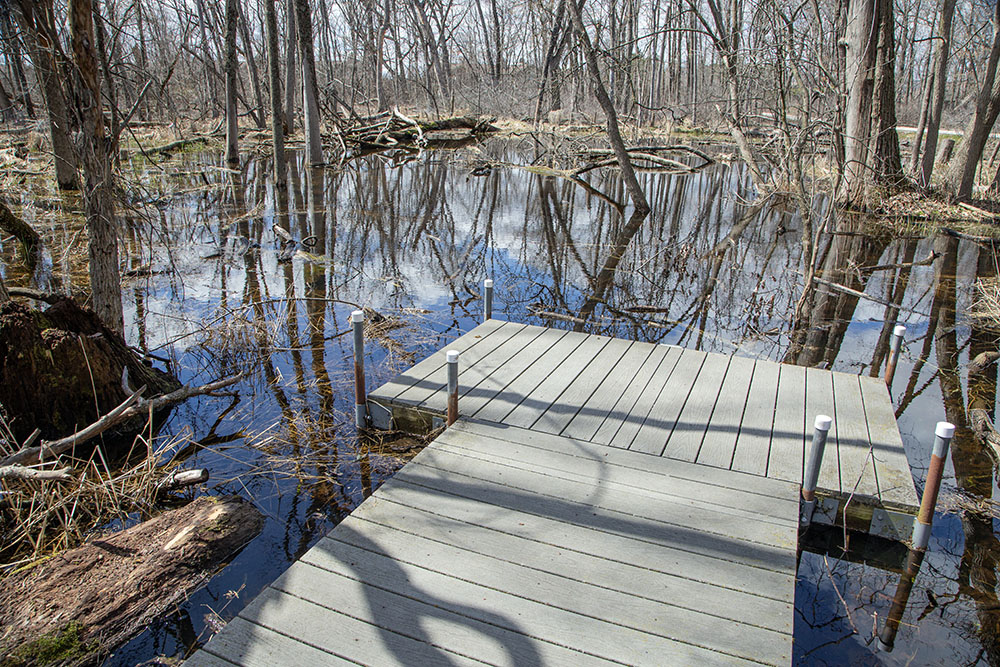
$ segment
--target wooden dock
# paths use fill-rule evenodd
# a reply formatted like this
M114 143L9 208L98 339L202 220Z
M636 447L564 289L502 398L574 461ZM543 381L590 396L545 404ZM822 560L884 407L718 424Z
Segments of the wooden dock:
M917 499L885 386L870 378L490 320L447 347L461 351L460 418L272 584L188 662L192 665L364 664L375 665L789 664L791 659L799 501L803 454L815 413L835 417L820 485L826 492L828 512L848 504L848 523L903 540ZM441 350L369 396L375 425L424 430L438 422L445 409L445 358Z
M633 451L800 484L814 417L825 413L834 419L819 482L816 522L841 525L845 517L850 528L896 540L908 540L919 502L887 389L880 379L811 368L500 321L490 320L447 346L460 352L460 415ZM440 423L446 408L446 369L443 349L369 395L369 409L377 427L425 431Z

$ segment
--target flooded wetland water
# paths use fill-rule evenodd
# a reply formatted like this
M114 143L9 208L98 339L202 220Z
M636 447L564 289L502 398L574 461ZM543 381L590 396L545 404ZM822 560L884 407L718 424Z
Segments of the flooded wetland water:
M817 276L850 289L820 288L808 311L795 316L805 280L800 216L776 200L747 216L753 188L739 167L719 162L693 174L640 173L653 212L638 222L614 203L627 199L618 175L607 169L584 176L591 189L557 174L497 164L532 164L533 155L486 144L450 151L370 155L326 170L306 169L299 154L292 162L287 196L272 189L268 157L248 158L239 171L227 170L219 153L188 153L161 165L133 163L143 205L133 214L125 244L132 269L124 287L128 342L165 360L185 383L201 383L242 371L248 375L227 394L194 398L175 409L165 428L189 466L210 469L209 493L250 497L267 518L265 530L186 604L115 653L109 664L134 664L159 656L181 656L211 635L404 463L420 442L359 440L353 424L352 354L348 315L360 305L368 311L368 387L376 387L480 322L482 279L496 280L495 318L866 374L881 371L894 323L907 324L906 342L891 393L914 477L922 488L936 421L947 419L958 426L930 548L915 580L892 653L875 647L902 573L906 553L851 537L849 559L836 544L802 553L796 591L794 661L803 664L1000 664L1000 610L992 460L967 427L966 405L974 400L995 404L996 366L969 388L965 366L978 352L995 347L998 334L976 316L976 280L996 281L998 259L991 244L903 224L864 235L820 234ZM41 287L68 290L74 278L73 259L51 250L35 276ZM57 212L24 217L66 245L77 230L59 225ZM271 230L283 226L299 243L290 246Z

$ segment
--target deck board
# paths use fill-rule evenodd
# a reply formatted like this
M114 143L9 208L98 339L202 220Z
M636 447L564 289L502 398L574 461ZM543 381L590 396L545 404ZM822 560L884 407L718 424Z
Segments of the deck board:
M754 367L746 404L740 425L739 436L735 443L735 448L731 469L758 475L766 475L774 424L780 365L769 361L758 360Z
M661 455L684 407L695 385L697 376L707 356L703 351L682 350L675 365L658 392L648 414L629 445L630 450L650 453L656 455Z
M707 355L698 374L694 380L690 392L676 423L669 435L662 455L687 461L696 461L709 421L719 399L731 358L723 355Z
M609 395L617 398L599 424L589 413L585 416L578 415L570 424L563 434L569 437L582 439L602 444L610 444L624 423L629 419L657 371L663 363L666 356L673 350L673 356L679 354L678 350L664 346L653 346L652 350L641 366L635 373L626 388L618 395L609 389Z
M737 442L743 429L745 410L755 366L754 360L744 357L732 357L715 408L711 414L705 434L695 460L700 464L728 469L732 467Z

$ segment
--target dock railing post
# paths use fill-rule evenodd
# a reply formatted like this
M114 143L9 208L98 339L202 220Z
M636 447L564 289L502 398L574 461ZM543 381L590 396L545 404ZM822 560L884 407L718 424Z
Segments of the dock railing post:
M492 318L493 308L493 302L494 282L491 278L484 280L484 322Z
M456 350L448 350L446 354L448 375L447 424L449 426L453 424L458 418L458 362L460 353Z
M364 429L367 425L366 387L364 365L364 311L355 309L350 315L353 331L354 371L355 383L355 421L357 429Z
M906 330L904 324L895 326L891 343L889 356L885 372L885 383L891 389L895 371L900 354L903 340Z
M801 491L802 503L800 517L800 525L804 527L810 525L815 505L815 493L828 433L832 425L831 417L824 415L818 415L814 422L814 430L809 458L804 477Z
M939 492L948 451L955 429L953 424L946 422L938 422L935 431L935 441L919 511L914 523L912 539L914 549L921 551L925 550L929 543L934 512Z

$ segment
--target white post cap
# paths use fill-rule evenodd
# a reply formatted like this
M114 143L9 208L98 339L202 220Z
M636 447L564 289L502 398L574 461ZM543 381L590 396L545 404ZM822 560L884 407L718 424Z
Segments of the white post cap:
M484 287L487 288L492 288L494 285L494 281L491 279L485 279L484 282Z
M936 435L943 438L949 439L953 437L955 430L955 426L951 423L942 421L937 423L935 431Z
M448 350L446 353L446 358L448 363L457 363L459 359L460 352L456 350Z
M817 415L815 419L814 425L815 429L823 431L829 431L832 425L832 418L826 415Z
M896 325L894 329L894 335L898 337L904 336L906 332L906 327L903 325Z
M355 323L364 321L364 312L361 310L356 310L351 313L350 320Z

